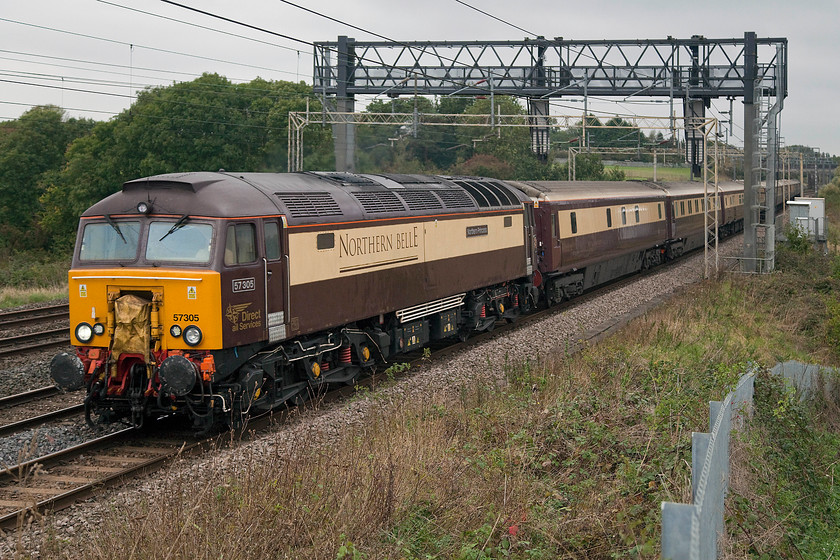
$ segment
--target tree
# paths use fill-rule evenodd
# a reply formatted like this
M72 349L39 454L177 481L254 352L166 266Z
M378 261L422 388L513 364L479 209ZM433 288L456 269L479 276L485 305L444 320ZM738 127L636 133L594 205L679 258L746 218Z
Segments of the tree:
M125 181L140 177L172 172L229 170L234 171L286 171L288 116L290 110L305 110L307 97L311 111L320 111L320 106L312 96L311 87L301 83L271 82L259 78L244 84L234 84L217 74L206 74L193 81L149 89L141 93L132 107L110 121L97 123L89 135L79 139L69 148L66 168L48 176L45 184L43 225L58 245L72 245L78 216L91 204L118 190ZM305 136L306 165L316 162L319 167L332 163L330 132L328 128L311 128Z
M65 153L70 142L88 132L93 127L93 122L85 119L65 119L64 110L54 106L43 106L33 108L4 128L4 133L0 139L0 199L3 203L0 207L0 246L14 250L35 248L44 244L44 237L38 225L37 218L42 210L39 199L44 190L42 180L45 175L56 172L65 164Z

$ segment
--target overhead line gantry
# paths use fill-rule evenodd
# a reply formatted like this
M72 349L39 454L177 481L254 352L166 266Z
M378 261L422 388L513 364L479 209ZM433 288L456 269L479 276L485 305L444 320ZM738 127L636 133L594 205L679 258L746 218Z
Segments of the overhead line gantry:
M775 173L767 168L776 163L775 152L778 143L777 116L787 95L787 38L760 38L748 31L743 38L709 39L699 35L686 39L584 40L549 39L542 37L512 41L422 41L416 42L360 41L341 35L337 41L314 43L313 87L327 106L340 113L353 113L356 95L442 95L509 95L527 99L533 152L546 159L549 149L549 102L564 97L641 97L667 97L673 103L682 99L685 122L704 122L706 109L714 98L742 98L744 102L745 160L749 169L745 174L746 229L760 228L767 215L765 191L771 192ZM355 136L353 123L335 124L337 171L354 171ZM686 158L695 177L701 174L704 157L704 131L685 125ZM757 249L754 232L745 234L745 261L764 258L762 242ZM760 149L768 150L768 157L761 156Z

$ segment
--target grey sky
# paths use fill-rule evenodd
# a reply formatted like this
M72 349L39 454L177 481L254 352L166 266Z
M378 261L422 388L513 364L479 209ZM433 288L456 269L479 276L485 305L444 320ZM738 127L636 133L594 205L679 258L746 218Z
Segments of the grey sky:
M311 82L312 64L311 49L305 45L228 24L155 0L113 0L112 4L95 0L0 0L0 119L16 118L32 105L51 103L65 107L70 115L106 120L129 105L132 91L147 86L189 80L204 72L217 72L234 81L249 81L255 77ZM840 90L840 73L833 68L840 51L836 26L840 18L840 0L820 0L797 3L777 0L637 1L620 0L504 2L500 0L465 0L475 6L535 34L568 39L623 39L704 36L711 38L742 38L745 31L755 31L759 37L786 37L789 41L789 93L782 116L782 135L786 144L804 144L840 155L839 114L834 100ZM525 33L477 12L453 0L396 1L392 0L356 0L348 3L331 0L297 0L299 4L397 40L512 40L524 38ZM185 4L307 41L334 41L340 34L371 41L377 38L274 0L180 0ZM597 108L615 114L662 114L662 105L622 105L606 103ZM128 7L274 44L268 45L132 11ZM734 140L743 137L739 100L736 101ZM712 115L729 108L727 100L715 101ZM11 20L54 29L43 29L3 20Z

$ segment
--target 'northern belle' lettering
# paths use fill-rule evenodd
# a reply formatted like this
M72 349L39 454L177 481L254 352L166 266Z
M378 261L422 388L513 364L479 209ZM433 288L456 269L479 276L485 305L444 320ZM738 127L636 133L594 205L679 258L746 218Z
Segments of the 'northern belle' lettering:
M414 248L418 246L418 230L416 226L404 232L363 236L353 236L349 233L339 236L339 257L347 256L352 257Z

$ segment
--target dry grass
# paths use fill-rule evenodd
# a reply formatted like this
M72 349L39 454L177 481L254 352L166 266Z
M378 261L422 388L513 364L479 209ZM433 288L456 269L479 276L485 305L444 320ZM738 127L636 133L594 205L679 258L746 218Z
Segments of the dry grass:
M807 286L824 280L812 265L802 276L775 275L767 278L735 278L698 285L629 325L619 336L572 356L556 355L541 363L511 364L502 386L476 377L473 383L440 395L389 400L378 392L367 396L374 403L336 435L306 428L308 421L263 446L244 445L236 462L226 464L219 455L203 465L187 466L162 487L145 492L138 502L112 510L94 538L85 536L66 543L48 539L43 545L49 555L79 558L465 558L656 558L659 549L660 501L690 502L690 432L707 430L707 401L722 398L750 360L768 365L782 358L817 356L836 363L837 353L816 335L827 313L819 292ZM745 550L743 540L758 539L768 548L787 528L749 526L746 531L734 530L732 550ZM735 470L734 488L774 474L774 464L757 461L749 471ZM746 498L757 507L772 507L774 497L757 493ZM734 453L742 458L752 442Z
M66 300L68 296L67 285L42 288L24 288L6 287L0 288L0 309L10 308L33 303L41 303L59 300Z

